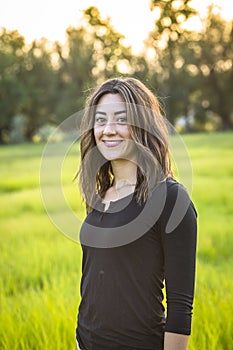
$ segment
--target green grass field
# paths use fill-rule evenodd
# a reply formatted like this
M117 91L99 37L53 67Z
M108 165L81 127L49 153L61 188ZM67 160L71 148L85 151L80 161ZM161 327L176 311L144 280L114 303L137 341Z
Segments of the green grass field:
M80 299L79 288L81 269L81 249L79 244L66 237L53 224L47 215L42 202L39 185L39 171L43 145L24 144L0 147L1 168L0 173L0 332L0 350L75 350L75 334L77 307ZM231 350L233 342L233 312L232 293L233 289L232 270L233 257L232 253L233 243L232 229L233 225L233 133L219 133L217 134L196 134L183 136L192 162L193 172L193 188L192 197L199 215L198 245L196 287L192 332L189 344L189 350ZM71 208L83 217L84 213L76 185L72 181L78 162L78 149L75 145L70 151L64 165L62 180L65 196Z

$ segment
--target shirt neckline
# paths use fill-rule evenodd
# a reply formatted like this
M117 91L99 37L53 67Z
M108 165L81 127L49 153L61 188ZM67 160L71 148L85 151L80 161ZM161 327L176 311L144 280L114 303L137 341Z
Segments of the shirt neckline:
M114 208L119 205L122 201L127 200L127 207L129 203L130 203L135 194L135 192L133 192L123 197L119 198L115 200L105 201L107 202L100 201L99 204L101 207L101 211L104 213L109 212L109 210ZM108 209L104 210L105 206L108 202L109 204Z

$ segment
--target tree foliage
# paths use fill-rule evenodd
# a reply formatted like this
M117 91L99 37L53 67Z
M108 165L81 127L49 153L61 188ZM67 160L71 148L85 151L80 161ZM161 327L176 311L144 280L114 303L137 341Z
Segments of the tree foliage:
M155 23L154 29L149 36L148 45L156 50L157 56L157 67L151 75L152 83L153 85L159 78L159 81L163 94L166 98L166 104L167 116L173 124L178 116L188 116L190 107L190 96L193 87L193 83L191 79L186 79L189 72L187 68L190 63L190 59L187 44L190 40L190 32L183 26L192 16L196 15L196 11L190 7L190 0L186 0L178 1L174 0L168 1L165 0L161 1L151 0L151 5L152 9L156 8L159 12L159 16Z
M26 137L29 141L32 138L37 129L45 123L51 121L53 117L54 103L53 99L54 79L54 72L52 66L50 53L48 49L48 44L47 40L43 39L40 41L33 41L29 48L27 49L27 53L24 58L24 64L21 70L21 80L24 84L25 98L21 110L26 117L27 122Z
M11 123L14 115L20 111L21 105L24 98L24 90L22 87L23 83L20 78L21 69L22 69L24 53L23 51L25 43L23 37L16 31L7 31L4 27L1 33L0 48L0 141L3 142L6 137L6 132L10 130Z
M63 46L58 42L50 43L45 38L27 45L23 36L17 31L9 31L3 27L0 33L0 143L8 142L7 136L15 126L14 118L20 114L25 121L24 137L30 141L41 126L48 124L57 124L84 107L84 102L91 89L106 79L117 76L129 75L140 79L162 98L168 119L174 124L178 118L183 117L186 121L186 130L202 129L211 121L218 119L218 127L224 129L233 129L233 101L231 97L233 53L233 23L224 21L214 10L213 6L209 8L208 14L202 23L202 31L189 30L187 24L191 17L198 15L191 5L191 0L165 0L161 1L151 0L151 9L156 10L159 15L155 17L154 28L149 34L142 54L133 55L131 47L124 45L124 36L115 30L109 18L102 18L98 9L92 6L85 10L79 26L67 28L66 34L67 40ZM194 124L190 125L190 115L195 120Z
M202 30L199 32L188 30L187 21L192 17L197 15L196 11L190 7L191 0L167 0L161 1L151 0L151 7L159 9L159 16L155 23L154 29L149 35L147 46L155 49L157 54L156 61L156 65L151 73L152 86L158 82L166 99L166 108L169 119L173 124L178 117L184 116L186 120L186 129L190 131L189 117L193 116L200 127L204 127L209 115L217 115L221 121L220 127L223 129L229 129L233 127L232 112L232 100L229 95L231 90L232 82L232 57L233 53L232 40L232 24L225 21L218 15L214 13L214 6L210 6L207 17L202 22Z
M214 113L220 117L222 122L222 129L228 129L232 128L233 104L232 96L233 73L232 67L233 65L233 22L227 23L218 15L212 13L212 8L210 6L203 30L199 35L198 41L193 44L193 53L194 61L198 69L199 82L201 86L199 97L202 106L205 111Z

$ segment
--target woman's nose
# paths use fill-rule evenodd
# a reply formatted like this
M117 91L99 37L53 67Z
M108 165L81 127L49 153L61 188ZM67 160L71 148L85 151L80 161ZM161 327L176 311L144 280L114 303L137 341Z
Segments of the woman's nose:
M116 134L116 123L114 122L107 122L109 123L105 123L107 124L105 125L103 133L107 135L112 134L110 135L115 134Z

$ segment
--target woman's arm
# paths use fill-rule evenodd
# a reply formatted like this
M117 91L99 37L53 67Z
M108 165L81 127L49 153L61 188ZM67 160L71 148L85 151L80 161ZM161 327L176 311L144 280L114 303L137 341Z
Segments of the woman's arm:
M188 348L188 344L189 336L181 334L173 333L169 332L165 332L164 343L164 350L187 350Z
M197 222L195 209L187 193L181 185L174 184L173 186L168 187L168 194L165 209L161 220L162 240L164 252L164 269L167 304L167 308L165 330L165 350L187 350L188 338L191 332L191 328L193 301L194 292L195 272L196 248ZM181 219L179 223L175 225L175 220L173 230L166 231L166 226L169 219L174 212L174 207L178 204L179 209L178 213Z

